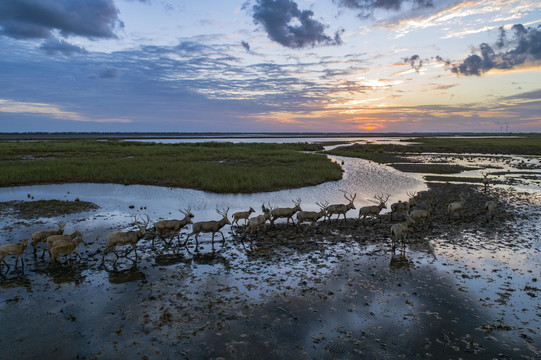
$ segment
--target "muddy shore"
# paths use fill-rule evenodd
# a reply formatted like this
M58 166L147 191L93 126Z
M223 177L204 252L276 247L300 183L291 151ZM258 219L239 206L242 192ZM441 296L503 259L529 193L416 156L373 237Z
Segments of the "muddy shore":
M510 188L491 188L487 195L479 184L452 184L429 182L429 191L419 194L419 204L437 201L439 207L430 224L419 224L410 232L405 250L392 253L389 237L389 225L403 220L403 215L383 215L381 222L371 218L364 224L356 219L357 212L348 212L348 221L334 220L298 227L281 223L250 237L241 227L227 228L225 245L218 234L213 251L209 237L202 236L198 253L191 238L186 248L175 245L163 250L151 250L152 229L140 243L138 265L124 258L112 267L113 255L108 256L104 267L100 267L103 239L110 229L105 227L88 231L87 245L81 249L82 260L72 264L48 265L47 258L34 257L27 250L25 272L13 268L1 277L0 332L1 359L16 358L28 359L46 355L58 358L184 358L197 359L220 358L420 358L540 358L541 322L539 271L539 240L540 200ZM460 193L469 197L464 213L449 220L444 210L445 204L458 199ZM485 202L497 197L499 205L494 219L487 221L482 209ZM23 232L24 226L14 225L15 231ZM157 239L158 249L164 245Z

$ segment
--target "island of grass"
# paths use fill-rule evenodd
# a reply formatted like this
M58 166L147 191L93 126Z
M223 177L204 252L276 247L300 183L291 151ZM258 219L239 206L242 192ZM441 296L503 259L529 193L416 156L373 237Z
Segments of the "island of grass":
M0 142L0 160L3 170L0 174L0 186L15 186L37 184L68 183L107 183L151 185L188 188L220 193L250 193L303 187L341 179L342 171L340 166L316 151L324 150L322 145L305 143L289 144L243 143L225 143L213 142L168 144L125 141L107 141L77 139L54 141L9 141Z
M415 159L416 155L420 155L428 153L455 154L490 154L523 155L541 155L541 134L528 134L528 135L481 137L419 137L404 140L405 144L355 144L340 146L325 153L340 156L361 158L384 164L387 164L403 172L412 172L442 174L450 174L459 173L470 168L458 165L451 165L446 163L436 164L426 164L419 160Z

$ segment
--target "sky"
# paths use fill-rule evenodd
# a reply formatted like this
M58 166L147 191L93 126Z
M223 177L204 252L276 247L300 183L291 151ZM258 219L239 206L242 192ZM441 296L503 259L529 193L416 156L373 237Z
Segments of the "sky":
M534 0L231 0L0 0L0 132L434 132L541 132L541 2Z

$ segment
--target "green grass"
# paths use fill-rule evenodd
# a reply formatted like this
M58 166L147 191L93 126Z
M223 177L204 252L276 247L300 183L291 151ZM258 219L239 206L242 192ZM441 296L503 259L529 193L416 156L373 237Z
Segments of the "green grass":
M316 144L236 144L230 143L162 144L135 142L85 140L63 140L59 141L18 142L0 142L0 162L3 170L0 174L0 186L11 186L33 184L83 182L157 185L162 186L189 188L222 193L245 193L301 187L339 179L343 176L340 166L332 162L324 155L312 152L323 148Z
M478 153L520 154L521 155L541 155L541 134L529 135L513 137L506 137L500 136L476 138L474 137L453 137L449 138L441 137L424 137L410 139L406 140L416 143L408 146L412 151L421 152L431 151L436 152Z

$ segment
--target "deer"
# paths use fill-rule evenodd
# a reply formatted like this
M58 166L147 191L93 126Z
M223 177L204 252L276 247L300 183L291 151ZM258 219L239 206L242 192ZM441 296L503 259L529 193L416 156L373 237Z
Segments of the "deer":
M409 213L411 208L417 205L415 199L416 193L411 193L407 190L408 200L403 202L399 200L397 203L395 203L391 204L391 222L393 219L393 214L397 212L402 212Z
M459 213L460 217L461 216L463 207L466 203L466 201L468 197L464 197L461 193L460 197L460 201L453 202L449 204L448 203L447 210L449 221L450 221L454 213Z
M244 211L236 212L232 215L233 219L232 225L235 224L238 226L238 220L243 219L245 220L245 225L246 227L249 218L252 213L256 211L251 207L250 207L248 211Z
M180 246L180 230L189 224L193 224L192 219L194 216L191 211L191 207L190 207L184 210L179 209L179 212L185 215L183 219L179 220L175 219L167 220L162 220L154 223L154 236L152 240L152 248L156 247L154 241L156 236L159 236L165 243L168 247L176 234ZM169 243L164 239L163 235L168 232L173 234Z
M484 208L486 212L487 217L486 218L487 222L491 219L495 218L494 217L497 206L497 201L495 200L490 200L486 202Z
M59 229L57 230L47 230L34 232L31 236L34 256L36 256L37 248L40 243L45 241L49 236L56 235L62 235L64 231L65 224L58 224Z
M198 222L194 223L192 229L192 233L188 234L184 246L185 246L188 240L191 235L195 235L196 245L196 250L198 247L198 236L201 232L206 233L212 233L212 246L214 249L214 238L216 233L219 232L222 236L223 243L225 244L225 237L220 229L227 224L231 224L228 217L229 206L226 210L222 210L216 209L217 213L223 217L218 221L206 221Z
M82 237L79 237L71 241L58 241L54 243L53 247L49 250L51 255L49 261L49 265L53 259L60 262L59 257L61 255L69 255L70 259L69 258L70 264L73 260L72 256L74 252L81 260L82 258L76 249L77 245L81 243L85 243Z
M7 268L6 272L9 271L10 266L4 259L9 255L15 255L16 259L15 268L19 267L18 266L18 261L20 257L22 265L24 272L24 257L22 256L26 249L28 245L28 239L23 239L20 243L12 244L8 244L0 246L0 274L1 272L2 261L6 264Z
M325 218L327 214L326 207L327 209L328 203L329 202L320 203L316 202L316 204L320 207L320 211L319 212L313 211L301 211L297 212L297 224L299 227L301 223L306 222L310 222L309 228L312 225L316 222L322 217Z
M258 230L260 228L259 227L263 226L264 230L266 230L266 221L271 219L272 215L270 214L272 209L270 205L267 209L263 203L262 208L263 214L253 217L248 220L248 222L247 226L250 231L250 235L252 235L254 231Z
M483 178L482 182L484 186L484 193L486 194L488 187L490 183L490 181L488 177L489 173L483 172L481 172Z
M397 241L401 238L403 246L405 246L405 240L408 232L409 226L415 223L415 221L409 216L407 216L405 221L395 224L392 225L390 229L391 235L390 234L392 245L392 249L394 253Z
M46 241L47 243L46 248L45 246L43 250L42 257L43 257L46 250L51 254L51 248L58 242L72 242L75 238L79 237L79 238L83 239L82 234L77 230L71 234L56 235L52 235L48 237L47 237Z
M432 214L436 212L437 208L437 203L432 202L429 208L427 209L417 209L412 211L409 215L414 222L418 223L421 219L429 221L429 223L428 227L430 228L432 224L431 218Z
M301 202L301 198L294 200L291 201L293 202L295 206L291 208L275 208L271 210L271 213L272 217L270 221L273 226L276 219L281 218L287 218L286 227L289 223L290 218L292 222L294 225L293 217L295 213L303 210L300 206Z
M124 256L126 257L131 251L135 251L135 264L137 261L137 243L145 236L146 232L146 228L151 220L147 214L146 216L147 220L142 226L137 219L137 215L134 215L134 222L136 226L137 224L138 230L133 231L117 232L109 234L106 239L106 247L103 253L102 260L102 264L104 264L106 254L111 250L116 256L116 258L114 262L115 265L120 257L116 251L116 247L119 246L131 245L132 249L128 250L128 251Z
M388 193L385 199L383 194L381 195L375 195L374 198L380 202L378 205L374 205L366 206L360 208L358 218L362 220L363 224L367 216L374 216L379 218L381 224L382 219L380 215L381 210L386 208L386 203L391 195L389 194Z
M346 192L342 190L339 191L343 192L343 194L345 198L350 203L346 204L334 204L327 206L326 211L327 209L327 216L330 221L332 214L337 214L337 218L338 220L341 214L344 216L344 221L346 221L346 215L347 211L354 209L356 209L354 205L354 201L356 197L356 192L353 196L346 194Z

